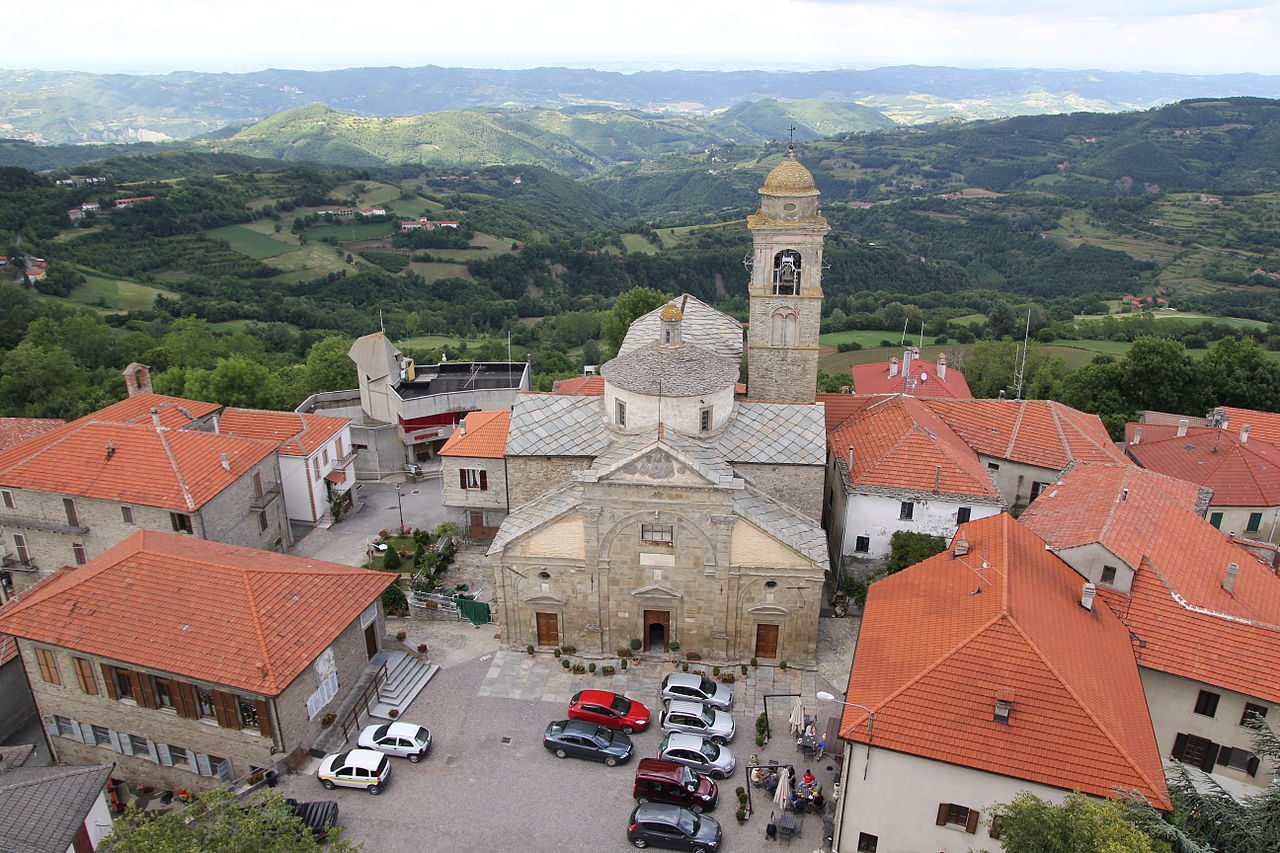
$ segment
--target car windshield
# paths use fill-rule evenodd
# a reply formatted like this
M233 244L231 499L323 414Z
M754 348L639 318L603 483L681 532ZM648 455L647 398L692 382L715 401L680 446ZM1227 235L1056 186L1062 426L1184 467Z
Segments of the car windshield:
M687 836L696 836L699 825L699 819L693 812L682 809L677 820L677 825L682 832Z
M631 710L632 701L623 696L617 695L616 694L609 707L616 713L620 715L625 715Z
M601 746L608 746L613 742L614 738L613 732L607 729L601 729L595 737L595 742Z
M390 727L389 725L384 725L376 728L373 734L373 740L379 740L386 736Z
M343 768L345 765L349 752L344 752L336 755L331 765L332 768L336 770Z
M427 730L424 728L419 728L415 734L414 739L417 743L421 744L426 742L428 734Z
M384 755L376 767L375 776L381 777L386 773L389 763L389 759Z
M702 754L708 759L712 761L716 760L719 755L719 749L712 741L704 741L701 750Z
M706 726L712 726L715 721L714 712L704 707L700 715L701 719Z
M702 693L708 696L714 696L716 692L716 684L711 678L703 677L700 684L700 689Z

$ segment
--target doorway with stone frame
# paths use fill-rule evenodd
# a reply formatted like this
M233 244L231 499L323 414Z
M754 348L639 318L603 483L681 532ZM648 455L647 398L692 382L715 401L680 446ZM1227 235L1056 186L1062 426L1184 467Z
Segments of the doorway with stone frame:
M666 652L672 639L670 635L670 611L660 610L644 610L644 628L645 648L646 652Z
M757 623L755 640L754 657L760 659L777 659L778 651L780 627L778 624L766 623Z

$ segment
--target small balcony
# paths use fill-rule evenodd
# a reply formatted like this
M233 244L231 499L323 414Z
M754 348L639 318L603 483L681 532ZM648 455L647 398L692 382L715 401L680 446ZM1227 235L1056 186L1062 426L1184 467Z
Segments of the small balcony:
M37 567L33 561L29 558L23 559L15 555L5 554L0 560L0 567L7 569L13 569L23 571L36 571Z
M346 469L354 462L359 451L353 448L347 451L346 455L335 461L335 468L340 469Z
M282 485L277 482L265 488L261 494L252 497L250 503L250 507L255 510L261 510L266 508L272 504L282 493Z
M84 535L91 529L80 520L74 525L70 524L65 521L53 521L37 518L3 514L0 518L0 527L11 527L38 530L77 535Z

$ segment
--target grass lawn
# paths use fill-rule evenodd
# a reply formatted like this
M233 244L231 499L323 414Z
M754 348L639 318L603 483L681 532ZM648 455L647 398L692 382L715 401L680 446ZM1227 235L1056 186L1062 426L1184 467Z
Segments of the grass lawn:
M636 253L653 254L659 252L661 249L650 242L642 236L638 234L623 234L622 239L623 243L628 253Z
M470 245L476 248L464 249L428 249L422 250L434 257L442 258L452 261L464 262L471 260L483 260L511 253L511 241L493 235L477 233L471 241Z
M416 546L412 536L400 536L398 537L390 537L384 541L388 548L394 548L399 551L413 551ZM381 571L385 570L383 566L384 553L377 553L369 559L366 568ZM402 558L401 568L395 571L413 571L413 556Z
M232 249L244 255L259 260L273 257L297 250L298 246L285 243L241 225L233 225L207 231L206 235L212 238L226 241Z
M355 223L348 223L316 226L306 230L309 240L318 241L331 236L341 241L350 241L374 239L391 234L395 228L394 222L387 222Z
M897 343L902 337L901 329L895 331L877 330L850 330L824 334L820 336L820 345L835 347L843 343L857 342L865 348L878 348L882 339ZM908 344L918 344L920 336L908 334ZM931 345L936 341L933 337L925 336L926 345Z
M422 276L430 284L445 278L456 277L465 279L470 281L474 280L463 263L433 263L411 262L408 268Z
M86 283L74 289L68 298L70 302L118 311L143 310L153 307L155 297L162 294L168 297L177 297L172 291L127 280L107 277L81 267L80 271L86 276Z
M348 265L345 260L346 253L333 246L326 244L310 243L291 252L263 260L267 265L286 273L296 273L301 274L292 280L301 280L318 277L333 272L352 269L353 265ZM356 266L364 262L354 261Z
M241 227L272 238L277 241L292 245L299 245L300 241L298 235L294 234L287 225L283 224L279 232L275 231L276 222L268 218L263 218L249 223L245 223Z

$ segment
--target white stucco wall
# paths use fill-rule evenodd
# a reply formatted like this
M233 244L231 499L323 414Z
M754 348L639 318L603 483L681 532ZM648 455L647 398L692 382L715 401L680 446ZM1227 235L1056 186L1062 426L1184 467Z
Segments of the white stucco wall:
M1098 585L1102 585L1101 577L1105 567L1110 566L1117 568L1114 582L1105 586L1127 593L1131 591L1134 574L1134 569L1107 548L1097 542L1059 550L1055 554L1084 578Z
M1211 518L1214 513L1222 513L1222 519L1218 526L1223 532L1261 541L1266 541L1274 543L1280 542L1280 507L1246 507L1210 505L1206 514L1206 519ZM1248 531L1249 516L1254 513L1261 513L1262 517L1258 530L1253 532Z
M700 434L700 412L705 407L712 406L712 433L721 429L731 417L734 400L734 384L710 394L694 397L660 397L630 392L605 382L604 411L609 423L616 429L616 401L622 400L626 405L626 424L623 433L637 433L654 429L661 418L665 426L685 435L696 436Z
M1015 506L1024 507L1030 503L1030 495L1033 482L1051 483L1060 476L1060 470L1040 467L979 454L979 459L992 477L1006 506L1012 509ZM991 468L992 464L998 466L998 471Z
M866 559L885 559L889 553L891 535L899 530L925 533L950 539L957 527L957 510L965 505L971 508L971 521L997 514L1004 509L998 505L965 503L951 498L936 498L915 500L912 521L899 519L902 501L908 496L896 497L855 493L849 494L845 506L844 530L841 554ZM870 550L866 553L855 553L858 536L867 536L870 540Z
M897 752L872 747L866 780L862 779L868 749L865 745L846 743L842 791L837 824L839 853L856 853L860 832L869 833L878 837L877 853L967 853L971 851L1002 851L1001 843L989 836L990 808L996 804L1008 802L1025 790L1051 802L1061 802L1069 791ZM940 803L952 803L980 811L978 830L973 835L957 827L935 825Z
M348 425L306 457L280 455L280 465L286 510L291 520L314 523L328 511L327 493L324 478L328 473L339 469L338 464L342 458L338 452L340 442L343 453L349 453L352 447L351 429ZM338 486L338 490L345 490L354 484L355 472L348 467L346 481ZM316 477L312 460L319 460L319 477ZM328 459L325 463L326 450Z
M85 824L91 844L95 849L102 840L110 834L112 827L112 819L105 791L98 797L86 818ZM73 844L67 848L67 853L75 853Z

